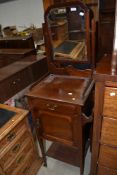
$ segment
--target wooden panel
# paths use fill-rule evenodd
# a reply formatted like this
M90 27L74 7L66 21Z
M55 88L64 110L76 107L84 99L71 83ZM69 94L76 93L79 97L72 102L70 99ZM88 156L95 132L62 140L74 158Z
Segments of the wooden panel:
M18 92L26 87L30 84L31 84L32 80L31 73L29 69L28 68L23 70L22 71L15 74L10 77L7 78L9 79L5 79L5 80L1 82L0 87L0 98L5 101L6 100L14 95Z
M114 28L114 19L113 17L109 19L106 19L107 17L102 17L105 18L105 19L101 19L100 21L99 32L99 38L100 36L99 41L99 48L101 53L100 54L101 58L104 54L110 54L112 53L113 45Z
M117 88L106 87L105 89L104 104L103 115L107 116L108 118L108 116L113 118L117 118L117 104L116 106L117 102Z
M99 52L100 52L99 56L101 57L105 54L111 54L113 49L113 45L114 31L115 15L115 0L99 0Z
M46 58L42 58L44 59L41 59L30 66L31 68L31 70L33 78L33 82L37 81L38 80L43 76L46 74L47 74L48 70L47 62Z
M99 164L103 166L106 166L111 169L112 167L112 169L116 169L117 171L117 149L104 145L101 145L100 149L99 160Z
M116 0L110 0L112 1L108 0L100 0L99 6L100 4L100 10L104 12L108 10L109 11L113 10L115 8L115 4Z
M116 146L117 148L117 120L115 119L105 118L105 116L103 122L102 127L101 142L105 144L110 144L108 145Z
M110 169L106 167L100 166L99 165L97 175L117 175L117 170Z
M65 141L65 140L72 141L73 137L72 139L72 118L68 116L55 114L56 113L51 113L43 111L44 112L40 111L42 112L39 111L39 115L42 128L43 132L44 132L43 134L44 136L50 138L48 137L54 138L59 140L59 138L62 142L62 140Z

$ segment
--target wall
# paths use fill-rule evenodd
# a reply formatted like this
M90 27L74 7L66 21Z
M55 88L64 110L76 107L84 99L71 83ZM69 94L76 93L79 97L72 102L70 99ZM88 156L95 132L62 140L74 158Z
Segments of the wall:
M21 30L25 28L25 27L29 27L32 23L33 24L36 26L41 27L41 26L43 22L43 13L44 13L43 9L43 5L42 0L13 0L15 1L10 1L5 3L1 3L0 6L0 25L1 23L3 28L4 27L12 25L16 25L19 30Z

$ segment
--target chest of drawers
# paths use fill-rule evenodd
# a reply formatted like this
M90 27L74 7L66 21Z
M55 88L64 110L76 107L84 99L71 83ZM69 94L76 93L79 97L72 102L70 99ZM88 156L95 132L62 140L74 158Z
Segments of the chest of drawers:
M117 173L117 88L116 77L112 77L114 78L108 76L106 82L105 79L106 71L108 70L106 64L106 68L107 70L102 74L98 74L99 69L97 68L96 82L95 101L94 120L93 135L93 139L92 154L91 175L116 175Z
M104 98L103 115L102 126L101 130L100 145L98 163L98 170L97 174L99 175L102 174L103 171L105 171L105 174L111 175L109 174L116 175L117 173L117 133L117 118L116 114L117 110L116 103L117 105L117 97L116 95L117 91L117 87L105 87L104 92Z
M42 163L41 158L39 157L37 149L33 139L32 133L31 133L29 125L27 120L27 116L28 112L24 110L11 107L10 107L6 105L1 105L0 103L0 109L6 110L6 113L10 111L13 111L13 115L0 129L0 175L35 175ZM0 116L2 118L6 116Z

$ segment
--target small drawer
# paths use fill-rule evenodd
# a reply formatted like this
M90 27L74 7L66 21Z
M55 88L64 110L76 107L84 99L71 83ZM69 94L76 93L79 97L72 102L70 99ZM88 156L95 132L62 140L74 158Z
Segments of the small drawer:
M117 170L115 170L105 167L99 165L98 168L97 175L117 175Z
M16 160L11 160L13 161L9 163L11 164L7 165L7 167L5 167L5 171L6 175L9 175L13 173L13 171L19 167L20 167L20 165L24 163L26 156L28 153L29 151L30 153L30 149L31 150L33 146L32 147L32 143L28 138L28 142L27 140L26 143L24 145L23 149L18 153L17 158L14 159Z
M33 149L31 150L30 150L28 154L27 154L25 159L23 163L22 165L21 163L21 167L20 165L17 169L16 168L12 174L13 175L29 175L30 173L31 168L33 164L36 160L37 159L35 153Z
M117 88L107 87L105 89L104 100L103 115L107 116L108 118L108 116L113 118L117 118Z
M117 170L117 149L104 145L101 145L100 147L99 160L99 164L102 166L108 167L108 168Z
M104 117L102 125L102 130L101 139L101 143L107 144L110 145L117 147L117 119L109 118Z
M9 133L5 136L3 140L1 140L0 145L0 154L5 148L6 150L6 147L14 141L21 131L22 133L23 130L27 130L26 120L24 120L18 124L15 128L10 131L10 133Z
M74 105L66 104L58 102L51 101L47 100L35 99L30 98L32 99L29 99L30 103L31 110L34 111L44 110L58 113L62 114L73 115L75 112L75 107Z
M24 131L20 137L21 138L17 140L15 144L14 144L8 149L7 150L7 151L1 159L1 161L0 159L1 165L3 168L7 166L17 155L22 148L27 138L30 137L29 133Z

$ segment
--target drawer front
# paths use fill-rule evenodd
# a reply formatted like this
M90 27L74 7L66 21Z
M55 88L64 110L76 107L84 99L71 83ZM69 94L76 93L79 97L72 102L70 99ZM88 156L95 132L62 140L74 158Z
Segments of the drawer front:
M102 166L108 167L108 168L117 170L117 149L104 145L101 145L100 149L99 158L99 164Z
M117 88L113 88L107 87L105 89L104 102L103 115L107 116L108 118L108 116L113 118L117 118Z
M15 128L10 131L11 132L7 134L3 140L1 140L0 145L0 154L3 150L4 152L4 150L9 144L13 144L12 143L17 137L20 133L21 132L27 130L27 128L26 121L24 120L18 124Z
M23 70L20 72L19 72L5 80L1 82L0 87L1 91L0 89L0 97L1 101L4 101L11 97L21 90L28 86L32 81L32 77L30 72L28 68L24 70Z
M35 161L36 159L35 153L33 149L31 150L30 150L25 159L23 163L24 164L20 164L22 165L18 167L12 174L13 175L29 175L30 173L31 167Z
M47 111L52 112L63 114L73 115L75 112L75 106L73 105L66 104L57 102L49 101L50 100L45 100L37 99L29 98L30 107L32 111L43 110Z
M4 175L2 168L0 166L0 175Z
M14 144L9 148L11 149L7 149L7 151L1 159L1 161L0 159L1 165L3 168L7 166L17 155L21 149L22 149L25 142L28 137L30 137L29 133L24 131L24 133L23 131L20 137L15 143L16 144Z
M32 147L32 143L28 138L28 142L27 140L23 147L21 151L18 153L17 158L16 157L13 161L12 159L12 163L11 161L9 165L6 166L8 167L5 167L5 171L6 175L8 175L12 174L14 170L21 166L21 164L23 164L25 160L26 156L28 153L28 151L29 153Z
M99 166L98 168L97 175L117 175L117 170L110 169L102 166Z
M102 143L110 145L117 147L117 120L115 119L107 118L105 116L102 124L102 128L101 141Z

